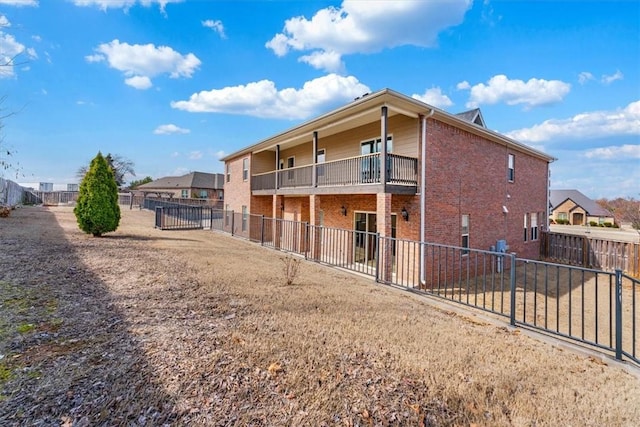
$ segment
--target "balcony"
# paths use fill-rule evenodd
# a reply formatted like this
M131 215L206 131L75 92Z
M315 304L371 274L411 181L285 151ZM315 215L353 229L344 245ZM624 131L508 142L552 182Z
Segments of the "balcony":
M393 154L387 154L387 174L386 185L381 179L381 153L370 154L313 165L302 166L252 175L251 186L252 194L257 195L280 194L314 194L347 193L374 193L385 192L403 194L415 194L417 186L417 159ZM315 184L314 181L314 167L315 169Z

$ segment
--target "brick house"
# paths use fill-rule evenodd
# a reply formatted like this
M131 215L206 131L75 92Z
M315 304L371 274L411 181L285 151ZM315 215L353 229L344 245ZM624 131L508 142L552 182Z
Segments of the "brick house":
M136 192L143 193L145 197L154 197L177 198L185 199L189 198L198 199L207 199L215 201L222 201L224 198L224 175L217 173L192 172L185 175L163 177L148 183L141 185L136 188Z
M586 225L593 223L600 225L607 223L614 224L615 220L611 212L603 208L594 201L577 190L550 190L550 209L551 207L550 219L555 222L568 221L568 224L575 225Z
M549 165L554 159L548 155L486 128L480 110L474 110L454 115L389 89L385 89L361 97L346 105L240 150L225 157L225 209L237 212L304 222L317 226L379 233L379 236L488 250L500 240L521 257L537 258L539 253L539 229L547 227L548 209ZM354 253L362 245L367 246L367 241L354 241Z

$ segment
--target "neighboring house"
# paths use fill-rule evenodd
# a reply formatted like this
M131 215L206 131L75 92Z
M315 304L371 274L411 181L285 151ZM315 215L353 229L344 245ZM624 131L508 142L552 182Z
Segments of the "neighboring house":
M361 231L377 232L381 236L488 250L500 240L505 240L509 251L528 258L537 258L539 254L539 230L547 227L548 210L549 165L554 159L546 154L486 128L479 110L453 115L395 91L386 89L361 97L342 107L268 138L225 157L225 209L243 213L242 227L248 214L306 222L312 225ZM353 239L354 254L358 245L367 245L367 239Z
M224 174L215 173L193 172L182 176L172 177L164 177L148 183L138 186L135 190L143 193L145 197L176 198L191 198L210 199L220 201L224 200Z
M589 198L577 190L550 190L550 206L551 210L550 219L554 222L567 222L572 225L586 225L592 222L596 222L599 225L607 223L614 224L614 218L612 213L600 206L593 200Z

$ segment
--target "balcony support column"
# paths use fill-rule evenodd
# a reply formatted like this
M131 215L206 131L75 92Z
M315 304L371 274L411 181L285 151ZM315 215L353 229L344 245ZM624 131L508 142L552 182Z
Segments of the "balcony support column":
M376 219L377 231L382 239L380 238L378 251L379 257L378 265L380 270L378 273L378 279L386 283L392 281L392 241L389 239L392 237L391 222L392 199L392 195L388 193L377 193L376 206Z
M274 188L277 192L278 187L279 188L278 184L279 180L280 160L280 145L276 145L276 161L275 170L276 172L274 178L275 179Z
M318 132L314 130L313 135L312 147L313 151L312 156L313 161L312 176L312 187L317 187L317 166L318 138Z
M322 239L322 231L320 227L321 223L321 199L319 195L309 195L309 204L310 218L309 223L311 227L309 234L310 244L310 259L318 261L320 259Z
M381 143L380 166L380 181L384 187L385 194L387 190L387 184L388 180L387 173L388 175L387 166L387 156L388 152L387 141L387 136L388 132L387 128L388 116L388 106L381 106Z
M272 218L279 219L283 219L284 215L284 206L285 200L283 195L278 195L276 194L272 196ZM275 248L280 248L281 239L281 235L282 221L273 221L272 231L273 233L272 239Z

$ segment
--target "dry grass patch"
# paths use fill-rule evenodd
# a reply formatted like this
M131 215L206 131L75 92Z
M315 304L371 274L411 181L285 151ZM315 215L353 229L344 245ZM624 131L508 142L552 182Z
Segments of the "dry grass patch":
M153 213L125 210L119 231L96 240L78 231L70 208L24 208L0 224L0 238L15 250L0 253L0 281L27 292L46 288L57 302L50 311L27 313L22 322L37 325L18 346L12 346L19 334L12 332L2 337L0 352L24 361L1 386L5 399L0 402L0 424L83 422L95 425L405 425L515 425L591 425L628 426L640 424L640 381L616 365L568 352L470 314L438 308L425 299L303 260L290 286L283 281L282 254L211 231L165 232L153 229ZM56 332L37 342L37 331L57 319L63 320ZM38 373L37 378L24 375L25 368Z

